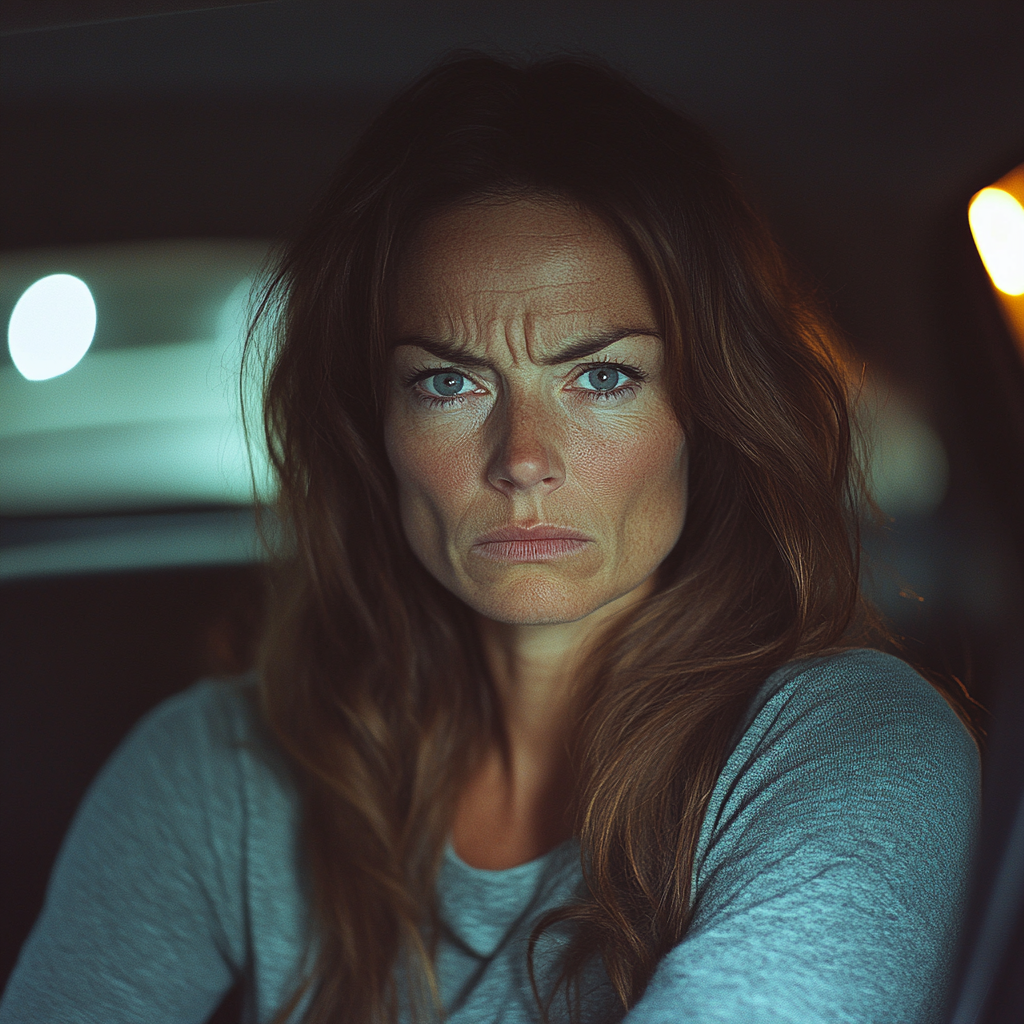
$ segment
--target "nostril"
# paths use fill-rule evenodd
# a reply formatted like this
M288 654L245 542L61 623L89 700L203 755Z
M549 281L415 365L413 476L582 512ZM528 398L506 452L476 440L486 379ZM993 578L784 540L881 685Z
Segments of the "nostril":
M564 476L558 464L549 455L542 457L535 457L512 459L507 457L497 459L488 475L490 482L504 492L537 488L550 490L560 485Z
M503 410L504 414L493 421L495 427L493 459L488 472L488 480L504 492L539 488L550 490L560 485L564 474L556 435L557 427L539 408L513 401Z

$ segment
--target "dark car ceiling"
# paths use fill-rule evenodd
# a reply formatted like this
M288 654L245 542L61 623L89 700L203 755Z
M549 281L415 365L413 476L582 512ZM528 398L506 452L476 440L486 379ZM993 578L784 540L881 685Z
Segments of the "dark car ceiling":
M683 106L719 135L787 244L820 284L855 343L910 383L919 375L928 349L927 278L935 223L1019 159L1024 128L1024 3L875 2L765 3L694 2L572 3L563 2L441 3L285 0L212 9L210 3L79 3L12 5L0 49L4 130L2 246L8 248L148 238L207 236L276 237L287 231L356 129L388 95L454 47L537 54L566 49L597 52ZM49 8L53 21L76 22L160 10L180 13L21 32Z

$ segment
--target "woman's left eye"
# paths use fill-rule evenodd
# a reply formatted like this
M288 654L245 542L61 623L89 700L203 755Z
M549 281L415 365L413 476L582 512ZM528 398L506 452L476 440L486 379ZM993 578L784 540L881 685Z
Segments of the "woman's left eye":
M584 371L576 378L575 385L595 398L611 397L637 390L644 374L634 368L610 364L592 367Z
M593 369L582 375L581 380L585 382L585 387L598 391L610 391L620 386L620 382L629 379L616 367L602 367L597 369Z

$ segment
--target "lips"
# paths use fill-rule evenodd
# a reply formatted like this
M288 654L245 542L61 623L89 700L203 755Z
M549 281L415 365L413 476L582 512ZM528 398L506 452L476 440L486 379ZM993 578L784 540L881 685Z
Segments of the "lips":
M474 554L490 560L513 562L535 562L548 561L578 553L592 542L592 538L581 532L569 527L539 525L528 528L514 527L503 527L489 532L476 539L472 549Z

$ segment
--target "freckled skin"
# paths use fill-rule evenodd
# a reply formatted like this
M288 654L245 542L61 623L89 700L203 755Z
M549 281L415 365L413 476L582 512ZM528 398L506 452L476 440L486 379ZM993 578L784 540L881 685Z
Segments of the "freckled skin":
M482 369L439 358L416 344L398 344L393 352L386 429L387 452L398 481L403 526L415 554L440 582L481 615L496 622L523 625L576 622L626 595L639 595L678 538L685 518L687 449L665 382L658 324L640 275L613 233L595 217L567 206L525 200L458 207L439 213L421 229L398 272L390 332L394 339L441 339L489 362ZM483 534L500 527L538 524L575 528L590 539L582 551L551 561L520 563L483 559L473 546ZM432 368L457 371L468 380L455 402L431 406L431 382L406 383L411 374ZM626 389L611 397L595 398L588 373L598 361L636 367L646 379L616 378ZM624 326L636 332L574 362L549 365L544 361L569 344Z

